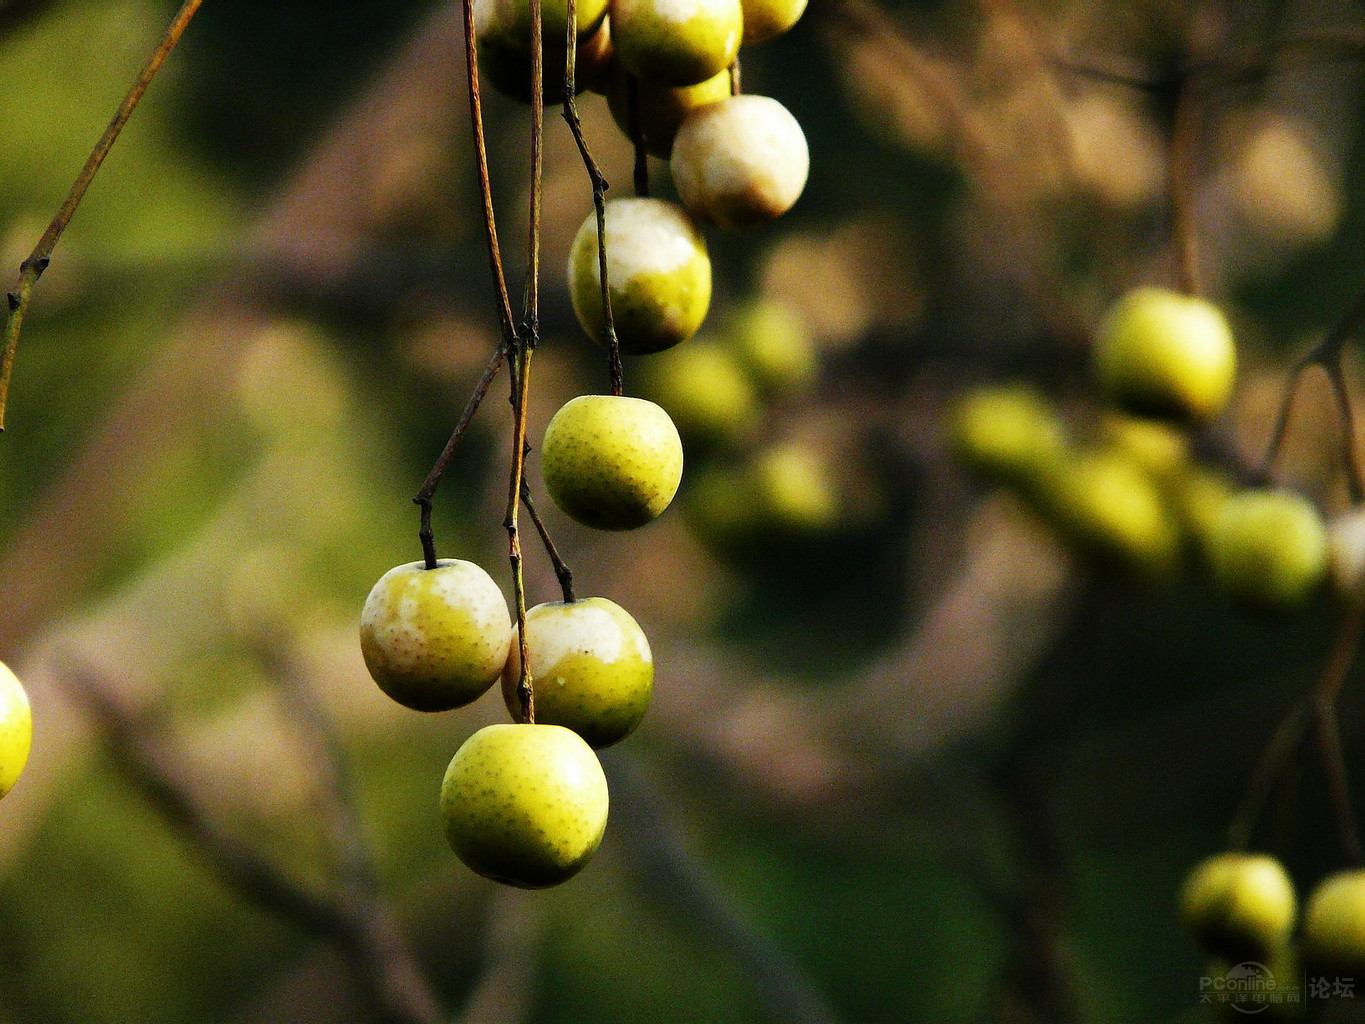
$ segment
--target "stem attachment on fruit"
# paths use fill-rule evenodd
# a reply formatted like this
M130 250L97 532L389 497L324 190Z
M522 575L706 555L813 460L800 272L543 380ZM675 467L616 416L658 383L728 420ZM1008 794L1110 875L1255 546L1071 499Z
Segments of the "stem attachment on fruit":
M448 464L465 433L469 424L506 359L507 349L506 344L499 344L480 377L448 442L433 466L417 495L412 499L420 508L419 538L422 545L426 569L437 568L437 557L432 526L432 499Z

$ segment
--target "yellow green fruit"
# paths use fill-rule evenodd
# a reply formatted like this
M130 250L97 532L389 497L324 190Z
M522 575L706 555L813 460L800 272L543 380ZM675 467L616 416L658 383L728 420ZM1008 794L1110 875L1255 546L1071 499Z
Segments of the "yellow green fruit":
M612 15L618 60L637 78L682 86L700 83L729 67L736 57L742 39L743 17L740 0L612 0Z
M528 659L533 686L535 722L569 727L595 749L607 746L627 737L645 716L652 695L654 672L652 654L644 632L632 616L608 598L590 597L569 603L556 602L537 605L526 612ZM521 707L517 692L521 671L520 646L515 629L508 660L502 679L503 698L515 720L521 721Z
M761 416L759 402L749 378L731 350L715 342L698 337L686 344L652 357L639 368L643 390L669 412L686 446L711 447L740 440L752 431Z
M743 16L743 45L748 46L767 41L787 31L799 20L807 5L807 0L741 0Z
M0 799L11 791L25 768L30 752L32 736L32 720L30 704L25 689L11 670L0 662Z
M559 884L577 873L597 849L604 833L608 814L607 782L595 753L579 735L560 726L545 724L497 724L483 727L463 743L450 762L441 787L440 806L449 845L468 867L489 879L524 888L540 888Z
M1279 861L1267 855L1230 851L1211 856L1198 864L1186 878L1180 894L1180 919L1188 934L1205 952L1234 961L1263 958L1287 943L1296 920L1297 902L1293 883Z
M695 334L708 312L712 288L711 264L704 239L689 215L676 204L653 198L627 198L608 201L604 213L607 273L613 322L621 352L648 355L671 347ZM573 307L584 330L599 343L606 343L596 213L588 215L573 240L568 263L568 285Z
M608 74L606 93L609 109L620 130L629 138L633 138L632 129L638 133L648 154L668 160L678 127L689 113L700 106L720 100L730 95L732 83L727 69L697 84L688 86L673 86L655 81L635 78L617 61Z
M839 481L827 456L816 447L801 441L789 441L766 447L743 461L708 464L698 473L688 497L689 520L703 539L724 553L738 553L750 545L776 540L790 541L823 535L838 527L845 512Z
M670 505L682 478L683 452L680 436L668 414L658 404L642 399L622 396L590 395L577 397L561 407L547 426L541 448L541 467L545 486L560 509L582 524L604 530L628 530L650 523Z
M819 355L809 327L797 313L781 303L770 301L755 301L738 308L726 318L723 334L762 395L773 397L802 393L814 386L819 372Z
M1064 425L1055 405L1035 387L1021 383L981 386L968 392L959 399L952 412L949 424L951 446L957 458L969 468L991 482L1029 490L1068 456L1068 443Z
M1089 556L1151 579L1168 578L1179 563L1181 540L1176 521L1151 477L1129 456L1112 449L1096 449L1072 456L1047 473L1037 490L1037 506L1063 536Z
M780 102L764 95L743 94L701 107L689 114L676 132L669 166L681 203L695 218L727 229L768 222L792 208L804 189L809 171L809 150L800 124Z
M444 558L431 570L422 561L400 565L386 572L376 583L365 601L360 618L361 650L368 669L382 691L399 703L419 711L442 711L467 704L486 692L500 675L505 662L512 628L505 597L487 572L473 562Z
M1236 351L1231 329L1219 308L1206 300L1163 289L1143 286L1128 293L1111 309L1096 338L1093 355L1095 372L1102 393L1119 407L1138 415L1204 422L1220 414L1231 396L1236 370Z
M1208 540L1207 558L1214 581L1234 602L1257 610L1274 611L1291 609L1308 601L1324 581L1328 568L1328 547L1325 527L1314 505L1300 494L1288 490L1267 488L1242 491L1232 495L1223 503Z
M1309 895L1304 909L1302 931L1302 947L1305 963L1311 973L1332 973L1358 979L1365 974L1365 870L1351 869L1330 875L1322 880Z

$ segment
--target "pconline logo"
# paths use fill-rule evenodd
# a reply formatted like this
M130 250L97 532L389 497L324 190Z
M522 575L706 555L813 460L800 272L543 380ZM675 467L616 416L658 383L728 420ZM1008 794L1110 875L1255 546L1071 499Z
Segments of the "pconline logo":
M1302 1003L1302 992L1297 979L1279 978L1265 965L1252 961L1246 961L1230 968L1222 974L1211 972L1199 978L1200 1002L1206 1004L1221 1004L1243 1013L1256 1014L1276 1006Z

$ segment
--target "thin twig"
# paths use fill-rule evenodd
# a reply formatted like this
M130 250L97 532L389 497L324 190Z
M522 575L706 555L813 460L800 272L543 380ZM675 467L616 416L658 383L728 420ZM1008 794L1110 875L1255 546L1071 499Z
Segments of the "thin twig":
M1198 171L1196 160L1198 152L1203 96L1187 78L1181 84L1175 96L1169 151L1169 183L1172 223L1172 240L1174 245L1181 290L1191 296L1202 296L1196 214Z
M573 34L576 24L576 0L567 0L569 34L569 54L566 65L562 114L572 134L587 172L592 190L598 242L598 268L602 297L604 341L608 355L608 369L612 395L623 395L623 371L610 296L605 235L605 198L609 185L587 146L577 109L575 97L576 60ZM632 88L633 76L628 76L628 90ZM628 91L628 104L633 102Z
M564 603L573 603L575 599L572 571L560 554L534 504L527 481L523 478L521 495L522 501L538 532L550 558L563 595Z
M1329 379L1342 423L1342 459L1352 503L1357 505L1365 501L1365 473L1360 466L1355 444L1354 416L1342 361L1345 345L1365 328L1365 292L1362 292L1343 318L1317 343L1291 365L1287 382L1261 468L1261 479L1271 480L1274 465L1285 438L1297 388L1305 372L1314 365L1320 367Z
M519 515L527 452L527 415L531 364L538 337L538 299L542 181L543 109L543 45L541 0L530 0L531 26L531 74L532 78L530 204L527 267L523 308L523 324L512 350L513 365L511 396L513 419L512 455L505 524L508 536L520 659L520 674L516 689L521 721L534 723L534 692L530 667L526 623L527 605L519 527Z
M0 432L3 428L9 389L23 319L37 282L49 265L53 251L76 211L100 167L152 81L180 39L203 0L185 0L159 44L149 57L135 81L99 139L60 207L29 256L21 263L19 276L14 287L8 294L9 316L0 364Z
M1296 705L1280 723L1258 762L1227 832L1229 845L1233 849L1245 848L1272 789L1301 745L1312 722L1322 755L1332 804L1344 852L1354 863L1362 860L1362 849L1355 818L1341 746L1337 702L1359 650L1365 619L1365 601L1358 598L1351 601L1344 613L1329 657L1311 693Z
M486 141L483 123L480 80L477 64L473 0L465 0L463 5L467 82L480 191L483 207L486 242L504 342L509 342L515 333L515 325L502 262L493 205Z
M419 537L423 549L426 568L435 569L438 562L432 526L432 500L450 460L463 437L472 418L486 395L491 384L506 359L507 349L505 344L499 344L480 377L451 436L413 501L420 506L420 518Z

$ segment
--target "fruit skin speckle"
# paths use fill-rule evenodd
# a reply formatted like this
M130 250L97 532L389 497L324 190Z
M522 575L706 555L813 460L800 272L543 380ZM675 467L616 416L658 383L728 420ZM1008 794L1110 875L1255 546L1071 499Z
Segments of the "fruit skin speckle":
M598 848L606 827L609 800L605 776L596 755L581 737L565 727L546 724L497 724L483 727L463 743L450 762L442 784L440 805L449 844L466 866L485 877L521 888L541 888L559 884L578 872Z
M512 627L506 601L496 583L479 565L461 559L443 559L430 571L422 561L396 566L379 579L365 601L360 620L361 649L368 669L380 688L396 702L419 711L445 711L471 702L491 687L505 664Z
M669 506L682 479L683 451L680 436L670 417L660 406L647 400L623 396L587 395L570 400L554 415L546 429L541 448L541 465L545 486L560 509L584 525L603 530L630 530L651 522Z
M640 355L662 351L694 335L706 317L712 296L712 270L706 242L690 216L678 204L651 198L627 198L608 201L604 214L608 281L614 328L622 353ZM601 345L606 343L596 214L589 214L576 234L571 247L567 271L569 291L580 326Z
M653 688L654 666L647 638L634 618L617 604L603 597L588 597L570 603L552 602L535 606L526 613L529 660L533 684L535 719L539 723L563 725L579 734L595 749L617 742L632 733L648 710ZM516 691L521 669L519 644L515 630L502 682L503 697L511 715L520 721L520 705Z

